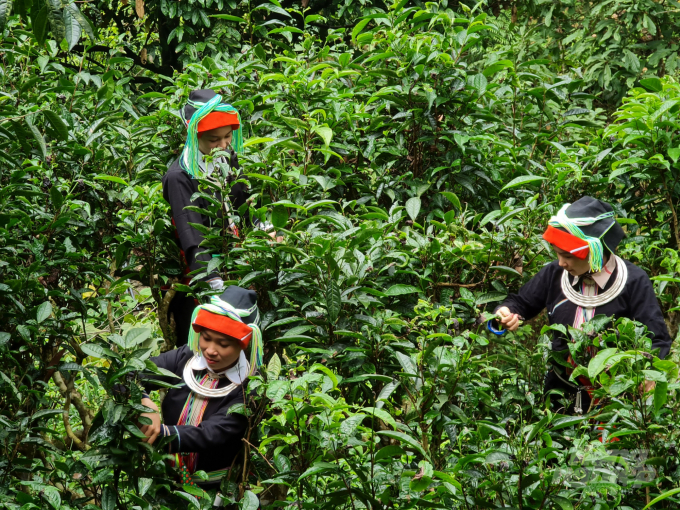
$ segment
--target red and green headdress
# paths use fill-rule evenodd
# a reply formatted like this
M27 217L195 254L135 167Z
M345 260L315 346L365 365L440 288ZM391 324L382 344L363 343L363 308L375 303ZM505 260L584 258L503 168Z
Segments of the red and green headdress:
M249 376L253 374L262 363L263 355L262 335L259 325L259 312L256 301L258 295L253 291L243 289L237 286L230 286L219 296L213 296L210 303L198 306L194 311L192 318L192 330L188 345L193 352L200 356L201 354L199 343L200 332L204 329L215 331L236 339L244 350L250 345L251 350Z
M545 240L556 247L568 252L580 259L589 261L591 272L598 272L602 270L604 260L604 247L613 253L620 242L625 236L623 230L614 218L615 213L611 205L586 195L572 204L565 204L556 215L550 218L548 227L542 236Z
M195 178L200 174L199 160L200 152L198 146L198 138L202 132L227 126L231 126L233 131L232 146L236 153L242 151L242 128L239 112L232 106L222 101L222 96L209 89L191 91L187 104L180 112L187 128L187 140L182 154L180 158L180 165L188 174Z

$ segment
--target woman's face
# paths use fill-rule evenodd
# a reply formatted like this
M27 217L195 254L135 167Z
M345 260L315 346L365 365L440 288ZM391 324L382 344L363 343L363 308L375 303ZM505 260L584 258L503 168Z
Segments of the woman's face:
M589 271L590 267L588 260L583 260L566 251L560 249L553 245L553 249L557 256L559 265L568 272L571 276L579 276Z
M200 133L198 139L199 149L202 153L207 155L211 153L213 149L226 150L229 145L231 144L233 131L231 126L225 126Z
M234 338L212 330L205 329L200 332L199 343L200 350L208 365L213 371L218 372L234 365L238 360L242 349L239 342Z

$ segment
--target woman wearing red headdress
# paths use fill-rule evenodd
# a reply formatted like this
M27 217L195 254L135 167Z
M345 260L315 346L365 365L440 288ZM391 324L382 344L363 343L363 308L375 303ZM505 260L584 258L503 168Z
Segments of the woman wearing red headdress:
M233 173L239 169L237 154L242 145L241 120L237 110L222 101L222 97L210 89L190 92L189 100L181 112L187 128L187 142L181 155L170 167L162 181L164 198L170 204L173 224L176 228L176 238L185 266L183 283L188 284L191 280L190 273L205 268L211 256L201 245L205 236L191 224L211 226L213 220L207 216L185 208L191 206L209 210L215 207L207 200L200 197L192 201L191 197L200 190L198 178L208 179L225 164ZM176 327L177 346L187 344L192 313L197 303L184 293L177 292L168 309L168 317L174 316ZM244 183L238 182L231 187L229 197L224 200L225 207L232 232L238 237L236 212L246 201L250 195L248 188ZM224 283L219 273L212 273L204 278L214 290L222 290ZM222 157L207 161L205 156L217 150L231 153L230 158ZM259 228L268 229L270 225L264 225L255 220L254 224ZM222 201L222 197L216 196L217 201Z
M147 394L141 403L156 412L141 414L153 423L139 427L151 444L159 437L172 437L168 450L173 456L172 464L178 469L184 483L218 484L242 447L242 441L248 422L242 414L231 412L235 406L244 403L248 379L262 363L262 336L259 326L259 313L256 302L256 292L230 285L220 296L213 296L210 303L199 306L194 311L192 319L192 335L188 344L151 359L157 366L173 373L182 379L184 384L168 391L162 405L162 414ZM177 379L153 376L144 381L147 392L158 388L153 381L159 379L174 384L179 383ZM197 471L205 471L209 480L204 480L195 475ZM244 356L247 348L251 350L250 361Z
M558 324L579 329L597 314L617 318L629 318L645 325L652 340L652 348L662 360L669 352L672 342L651 282L647 274L633 263L623 260L616 255L616 248L625 235L615 218L611 205L591 197L586 196L571 204L565 204L556 215L551 218L543 237L554 249L557 259L543 267L517 294L511 294L496 310L503 328L512 331L518 329L520 318L532 319L546 308L550 324ZM570 381L571 370L554 362L546 375L545 392L555 389L560 390L572 399L571 409L577 412L587 412L591 401L592 383L584 377L580 377L577 385ZM553 355L568 354L567 337L554 331L552 346ZM498 333L490 324L489 329Z

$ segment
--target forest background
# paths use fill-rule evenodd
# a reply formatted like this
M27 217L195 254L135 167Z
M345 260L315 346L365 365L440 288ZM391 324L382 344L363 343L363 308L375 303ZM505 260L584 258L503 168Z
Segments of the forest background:
M612 203L628 235L619 252L651 274L673 338L680 323L680 172L678 54L680 35L680 4L672 0L422 2L366 0L83 0L0 0L0 506L10 509L113 509L211 508L213 497L192 486L177 487L160 450L144 444L137 426L141 396L135 373L155 369L148 357L174 345L173 324L164 318L173 291L190 291L203 300L209 291L197 278L191 288L177 283L181 268L159 179L180 152L185 135L177 112L191 89L212 87L243 112L245 147L240 163L254 197L238 214L268 218L284 236L283 243L273 243L263 232L244 230L236 240L220 222L204 232L214 257L207 270L221 272L226 281L258 290L267 352L262 374L251 382L252 402L240 410L250 422L243 452L222 484L224 502L241 508L425 508L608 509L677 508L680 497L678 350L662 361L650 355L644 331L629 321L597 321L588 333L572 332L571 352L604 400L585 417L551 413L541 393L549 331L544 316L523 325L517 333L497 338L485 329L490 309L553 258L540 236L548 218L561 204L589 194ZM236 176L224 173L211 185L227 190ZM657 383L650 395L639 393L644 378ZM586 346L608 346L590 360ZM113 392L121 382L131 391Z

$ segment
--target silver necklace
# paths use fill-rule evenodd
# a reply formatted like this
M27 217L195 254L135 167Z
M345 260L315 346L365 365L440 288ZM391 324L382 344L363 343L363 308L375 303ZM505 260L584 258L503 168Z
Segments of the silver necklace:
M628 274L625 262L614 254L618 270L616 278L611 288L603 293L596 296L585 296L574 290L570 283L570 274L565 270L562 275L561 284L563 293L567 299L578 306L585 308L594 308L610 302L616 298L623 290L627 281Z
M240 386L234 383L232 383L222 388L216 388L212 389L201 386L195 378L192 367L193 357L186 362L183 372L183 379L191 391L203 397L210 398L215 398L224 397Z

